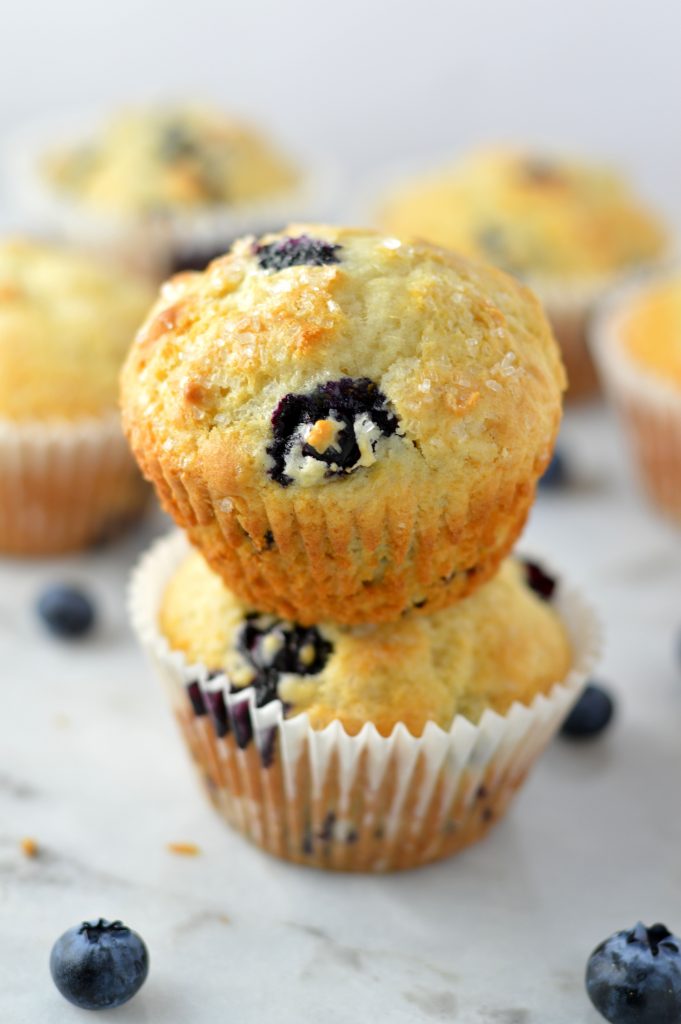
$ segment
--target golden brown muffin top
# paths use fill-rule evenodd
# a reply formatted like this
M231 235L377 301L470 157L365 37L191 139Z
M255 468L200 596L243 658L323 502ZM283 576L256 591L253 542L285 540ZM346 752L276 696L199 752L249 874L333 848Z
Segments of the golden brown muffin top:
M420 474L423 466L468 480L472 472L513 456L514 445L541 461L548 456L560 408L564 374L554 339L537 300L528 290L500 272L468 261L426 243L411 243L368 231L316 225L295 225L278 235L244 239L202 273L183 273L167 283L131 351L122 377L123 415L135 449L152 446L184 473L202 477L214 500L232 500L260 488L319 488L352 501L388 474L394 459L404 460Z
M45 155L43 172L56 188L96 210L128 214L153 214L168 210L189 210L217 204L237 205L285 192L295 186L297 175L286 159L252 128L210 107L179 105L124 110L103 126L99 135L74 146L61 148Z
M399 234L418 235L472 257L484 259L521 277L558 279L607 275L658 259L666 249L667 237L661 226L618 175L599 166L517 150L494 149L475 152L457 164L406 183L380 208L377 218L382 227Z
M621 331L622 343L630 358L643 369L676 386L681 388L681 273L677 272L670 277L654 282L637 293L623 315Z
M66 248L15 238L0 243L0 418L19 420L44 419L75 419L115 411L120 367L136 331L151 302L152 294L147 285Z
M571 666L571 652L563 625L551 605L537 596L527 585L522 565L508 560L497 576L468 598L431 616L407 616L395 623L376 626L341 627L328 623L305 628L256 612L239 602L196 551L188 556L169 582L160 608L159 625L171 648L183 652L190 663L202 664L210 670L225 670L234 689L254 684L263 704L277 696L289 707L288 714L307 712L313 728L321 728L337 718L354 735L369 721L385 736L401 721L417 736L430 720L447 729L459 713L476 723L488 707L504 715L515 701L527 704L565 678Z

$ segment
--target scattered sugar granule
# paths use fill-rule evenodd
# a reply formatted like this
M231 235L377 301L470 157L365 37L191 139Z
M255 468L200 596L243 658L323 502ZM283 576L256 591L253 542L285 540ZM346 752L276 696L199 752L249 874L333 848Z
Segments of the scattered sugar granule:
M229 498L224 498L219 500L218 505L219 509L223 512L228 513L232 511L234 506L232 500Z
M498 392L502 390L501 384L497 381L489 379L485 381L486 387L490 390L494 392Z
M418 386L418 391L425 393L429 392L431 389L431 381L428 379L424 379Z
M509 351L504 356L499 365L499 371L502 376L512 376L517 372L518 368L515 364L516 357L514 352Z

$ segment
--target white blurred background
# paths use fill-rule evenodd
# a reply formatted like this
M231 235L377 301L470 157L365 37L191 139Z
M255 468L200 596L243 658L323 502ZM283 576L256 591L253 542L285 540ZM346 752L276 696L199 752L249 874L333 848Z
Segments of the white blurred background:
M99 108L138 98L208 98L275 128L292 146L309 144L343 164L351 187L375 167L411 159L447 156L481 140L520 140L608 159L628 170L648 197L681 223L681 3L677 0L575 0L559 3L543 0L352 0L331 4L313 0L184 0L118 0L104 4L78 0L16 0L3 6L0 46L0 142L24 122L55 112Z

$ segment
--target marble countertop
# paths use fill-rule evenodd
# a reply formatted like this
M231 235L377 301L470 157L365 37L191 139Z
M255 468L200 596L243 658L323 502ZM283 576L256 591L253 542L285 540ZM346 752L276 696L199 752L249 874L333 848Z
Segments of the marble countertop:
M328 875L278 862L252 848L222 824L203 797L161 693L128 629L124 600L126 579L137 554L163 526L160 516L112 547L70 559L39 562L0 561L0 655L2 659L0 738L0 1019L3 1024L71 1024L86 1017L61 999L50 980L47 963L52 942L64 929L87 917L120 918L142 934L150 949L151 973L141 993L125 1008L99 1014L97 1020L130 1024L299 1023L356 1024L375 1020L392 1024L598 1024L581 981L587 955L602 937L639 919L681 929L681 665L677 651L681 621L681 534L649 511L631 479L614 422L599 409L568 414L561 443L579 474L569 491L541 495L522 545L546 554L584 588L600 612L608 635L601 673L619 697L617 723L598 741L584 746L555 741L507 817L484 843L445 863L393 877ZM35 598L46 583L79 580L95 595L100 614L100 627L88 641L70 645L47 637L34 613ZM202 853L194 858L172 855L166 845L173 841L197 843ZM30 860L19 849L24 836L36 838L41 854Z

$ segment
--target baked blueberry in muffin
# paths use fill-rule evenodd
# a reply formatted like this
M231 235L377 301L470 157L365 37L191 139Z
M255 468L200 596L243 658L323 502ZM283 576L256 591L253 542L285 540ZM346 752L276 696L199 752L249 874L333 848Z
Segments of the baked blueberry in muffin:
M398 430L397 417L388 407L386 398L368 378L356 380L345 378L320 385L308 394L287 394L272 414L273 440L267 450L273 462L268 474L284 487L295 481L302 486L316 484L322 479L351 473L363 466L367 467L377 460L376 451L382 439L393 436Z
M262 706L277 697L279 677L286 672L297 676L315 675L322 670L332 649L332 644L323 638L316 626L304 627L254 612L246 614L246 620L235 636L235 647L242 660L242 665L232 669L232 678L236 686L254 686L257 706Z
M304 234L296 237L288 236L270 243L255 243L253 250L261 269L274 272L291 267L304 265L321 266L340 262L338 255L342 247L319 238L314 238Z

